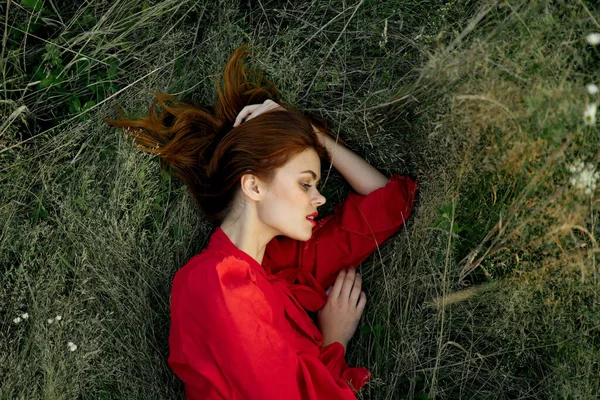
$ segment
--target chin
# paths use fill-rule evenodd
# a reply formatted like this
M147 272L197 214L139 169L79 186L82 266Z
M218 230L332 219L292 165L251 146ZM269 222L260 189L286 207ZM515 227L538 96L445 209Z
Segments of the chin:
M309 232L305 238L300 240L304 241L308 241L312 236L314 227L311 227L310 231Z
M314 226L308 226L304 227L303 224L299 225L295 225L295 229L289 229L289 227L294 225L289 221L284 225L287 229L278 229L280 235L282 235L298 241L307 241L311 238L313 234Z
M306 231L302 233L297 232L299 231L290 232L290 234L284 234L284 235L289 237L292 239L300 241L308 241L312 236L312 228L310 231Z
M310 233L311 234L309 234L304 238L299 240L303 241L307 241L311 239L310 238L312 237L312 229Z

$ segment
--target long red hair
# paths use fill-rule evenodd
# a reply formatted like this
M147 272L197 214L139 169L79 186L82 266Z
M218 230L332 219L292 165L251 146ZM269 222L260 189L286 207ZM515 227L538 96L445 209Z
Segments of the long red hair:
M124 129L133 139L139 150L160 156L162 169L184 182L196 203L204 213L209 221L220 224L231 210L242 174L250 173L269 183L272 179L277 168L281 167L292 157L308 148L313 148L322 160L330 161L329 155L318 139L311 125L328 135L332 135L326 124L322 119L302 113L290 105L280 101L277 89L263 75L244 69L244 59L249 53L246 45L235 50L227 64L223 75L224 87L222 91L217 78L215 83L219 98L212 107L208 108L188 102L176 101L172 95L153 92L156 97L149 110L148 116L138 120L125 118L119 108L117 120L104 120L107 124ZM267 98L275 101L285 109L266 112L233 128L233 124L238 114L246 105L263 103ZM159 116L154 110L158 103L164 109Z

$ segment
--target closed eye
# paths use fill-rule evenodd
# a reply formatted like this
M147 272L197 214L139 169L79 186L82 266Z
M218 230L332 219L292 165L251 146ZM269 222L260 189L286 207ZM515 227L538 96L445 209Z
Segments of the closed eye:
M309 188L313 186L309 184L300 184L306 189L304 190L308 191L308 187ZM321 182L318 182L317 185L317 189L319 192L323 189L322 188Z

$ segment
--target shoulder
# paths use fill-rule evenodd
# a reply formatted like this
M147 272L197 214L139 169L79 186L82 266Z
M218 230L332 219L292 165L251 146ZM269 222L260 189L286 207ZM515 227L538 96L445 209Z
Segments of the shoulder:
M251 266L246 261L221 251L204 251L189 259L189 260L175 275L173 280L172 291L173 296L179 295L185 293L198 297L210 296L216 292L220 292L223 288L242 285L255 280L254 274L251 270Z

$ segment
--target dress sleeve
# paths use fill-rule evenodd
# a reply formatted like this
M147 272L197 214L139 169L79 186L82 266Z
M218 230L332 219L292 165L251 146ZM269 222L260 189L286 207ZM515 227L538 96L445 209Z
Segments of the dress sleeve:
M299 352L289 342L277 323L284 316L277 313L262 290L256 284L256 276L246 262L230 256L221 261L216 268L216 277L205 272L188 275L184 282L173 283L173 293L178 292L177 297L172 297L172 324L170 336L171 353L169 363L174 371L184 382L188 393L196 389L200 393L207 393L208 388L219 393L222 398L233 399L286 399L356 399L354 392L346 382L334 379L330 369L342 370L344 366L339 365L339 348L333 344L323 348L318 356Z
M300 268L302 273L310 273L323 288L333 284L337 275L341 269L360 264L382 243L399 229L411 212L418 186L413 180L406 176L393 174L385 186L375 190L365 196L353 192L334 209L333 213L317 221L317 226L313 228L312 238L304 243L281 235L268 245L265 255L269 268L275 274L286 268Z

